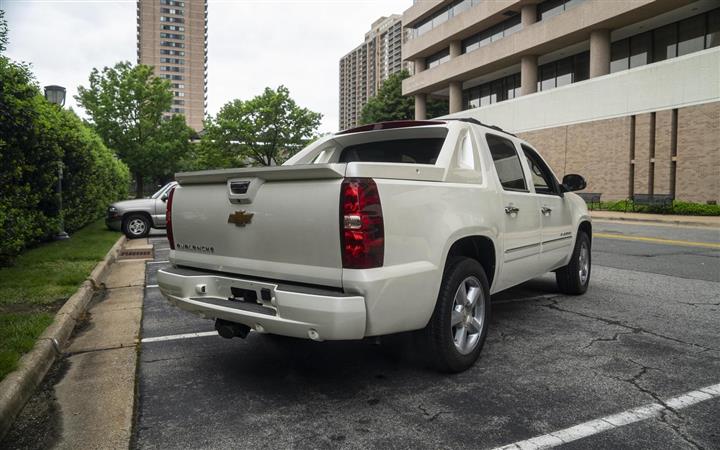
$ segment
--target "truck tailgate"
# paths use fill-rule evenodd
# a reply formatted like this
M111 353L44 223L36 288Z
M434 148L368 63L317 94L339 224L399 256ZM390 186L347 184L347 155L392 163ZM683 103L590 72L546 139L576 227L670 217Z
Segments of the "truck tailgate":
M181 185L175 191L172 210L173 232L176 248L172 261L178 265L266 278L337 287L341 287L342 266L339 229L339 204L340 188L345 170L345 164L289 166L198 172L176 176Z

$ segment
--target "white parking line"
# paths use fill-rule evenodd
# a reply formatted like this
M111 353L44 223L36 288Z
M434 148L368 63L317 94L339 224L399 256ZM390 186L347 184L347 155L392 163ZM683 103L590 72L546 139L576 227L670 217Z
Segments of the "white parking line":
M182 334L165 336L157 337L145 338L141 339L141 343L147 343L165 341L185 339L212 336L218 336L217 331L212 331L208 332L203 332Z
M169 263L169 260L164 260L162 261L150 261L145 264L164 264Z
M156 284L151 284L153 285L146 285L146 288L156 288L160 286Z
M653 403L612 415L582 423L578 425L497 448L494 450L539 449L550 448L564 444L609 430L645 420L659 415L664 410L679 410L709 400L720 397L720 383L683 394L665 401L665 404Z

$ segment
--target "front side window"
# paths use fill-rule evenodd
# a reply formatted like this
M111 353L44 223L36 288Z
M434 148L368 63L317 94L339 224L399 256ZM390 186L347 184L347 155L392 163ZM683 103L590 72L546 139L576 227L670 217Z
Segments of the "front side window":
M525 145L522 145L523 152L527 161L531 172L532 180L536 193L541 194L547 194L551 195L556 194L555 187L554 178L552 174L544 163L534 151Z
M515 146L513 142L507 139L491 134L487 134L486 139L498 176L502 185L505 190L528 192L521 163Z

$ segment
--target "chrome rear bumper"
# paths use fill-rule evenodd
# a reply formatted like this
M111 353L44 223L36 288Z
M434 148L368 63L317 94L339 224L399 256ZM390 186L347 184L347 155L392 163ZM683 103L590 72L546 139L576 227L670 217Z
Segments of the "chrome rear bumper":
M339 291L260 281L230 275L212 273L181 268L167 268L158 271L158 286L171 303L183 309L208 318L221 319L246 325L258 331L287 336L320 340L343 340L363 338L365 334L366 318L364 297L345 294Z

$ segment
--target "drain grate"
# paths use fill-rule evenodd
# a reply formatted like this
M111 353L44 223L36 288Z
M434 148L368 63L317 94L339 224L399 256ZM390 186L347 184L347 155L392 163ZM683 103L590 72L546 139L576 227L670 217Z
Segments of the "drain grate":
M118 259L144 259L153 258L153 249L128 249L126 250L122 250L119 254Z

